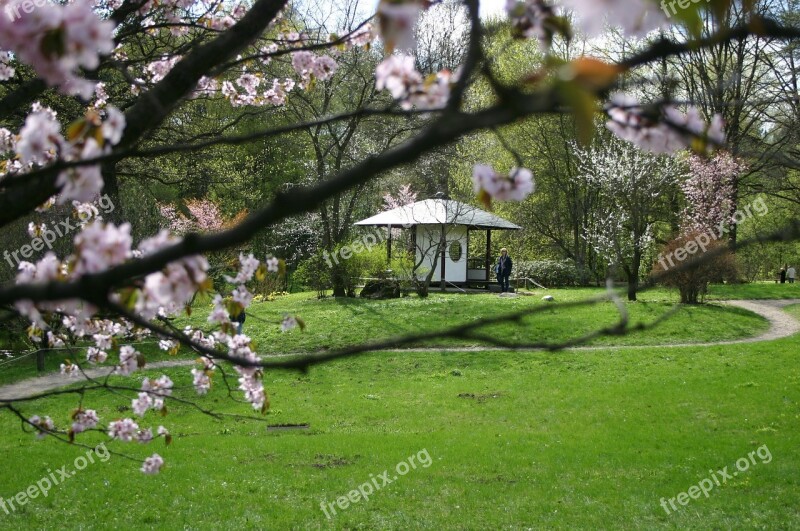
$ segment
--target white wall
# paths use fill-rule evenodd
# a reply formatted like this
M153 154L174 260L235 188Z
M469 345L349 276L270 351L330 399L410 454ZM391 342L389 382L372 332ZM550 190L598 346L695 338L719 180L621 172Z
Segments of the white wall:
M445 226L446 248L445 273L447 282L462 283L467 281L467 269L468 247L467 236L468 232L466 226ZM433 261L437 261L436 270L431 282L438 282L441 278L441 256L436 255L438 243L441 237L441 225L418 225L417 230L416 260L419 261L422 257L422 252L427 253L418 270L418 277L423 279L432 267ZM450 248L454 241L461 245L461 255L458 261L454 261L450 255Z

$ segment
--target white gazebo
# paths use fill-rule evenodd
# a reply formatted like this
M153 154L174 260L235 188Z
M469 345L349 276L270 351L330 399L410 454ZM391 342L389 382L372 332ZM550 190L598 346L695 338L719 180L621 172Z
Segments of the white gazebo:
M491 230L520 230L520 227L491 213L457 201L445 199L429 199L384 212L356 223L357 226L385 227L387 231L387 258L391 260L392 229L402 228L412 230L412 242L416 253L415 262L421 262L418 275L424 278L436 263L439 270L433 278L440 281L442 285L448 284L464 286L470 283L485 284L491 281L491 268L494 258L491 253ZM484 256L473 258L468 257L470 233L476 231L486 231L486 250Z

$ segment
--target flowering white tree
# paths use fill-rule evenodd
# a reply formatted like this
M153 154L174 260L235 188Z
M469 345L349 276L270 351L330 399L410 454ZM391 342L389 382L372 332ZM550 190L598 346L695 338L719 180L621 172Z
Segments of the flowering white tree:
M609 265L619 267L624 271L628 281L628 299L635 301L643 255L653 242L653 225L664 212L664 195L677 183L684 171L682 163L672 157L655 155L638 149L631 144L616 137L609 137L607 141L599 141L587 149L574 145L578 171L578 178L597 189L603 206L599 209L591 223L584 227L584 236L598 254L605 258Z
M89 222L75 238L73 251L66 257L49 252L38 260L21 262L15 284L0 287L0 304L12 306L32 323L28 335L53 345L70 344L82 354L62 366L62 372L82 379L84 365L101 365L111 374L128 376L148 362L131 344L135 338L155 334L164 350L175 352L180 342L202 356L191 373L197 394L204 395L212 384L211 375L231 363L239 376L238 389L256 412L269 408L261 376L271 368L303 369L329 360L411 343L412 337L287 360L265 360L247 335L237 334L232 319L253 302L247 282L282 271L282 261L241 254L230 300L216 295L206 325L177 330L167 318L184 310L197 292L212 292L205 254L244 245L260 231L281 225L286 219L318 210L323 203L373 181L376 177L472 133L513 123L537 113L572 111L586 137L600 104L627 71L690 49L745 38L756 27L762 36L794 41L800 31L762 19L715 35L715 40L654 44L616 65L585 56L569 62L550 55L516 85L499 82L483 52L478 0L464 0L468 22L461 68L422 75L413 59L415 20L433 3L425 0L380 0L374 21L366 19L348 31L323 35L295 25L296 16L286 0L224 1L76 0L64 4L0 0L0 226L54 203L87 202L103 191L118 196L118 170L133 162L274 138L311 129L342 131L354 120L372 116L398 120L419 117L424 126L376 152L359 153L312 183L279 192L230 229L181 237L164 231L135 243L128 223ZM54 419L36 414L36 402L9 399L0 405L38 434L76 442L86 430L102 430L115 441L147 443L160 436L169 442L169 430L149 419L175 397L171 380L163 376L134 387L84 378L77 411ZM318 85L334 82L341 73L338 58L346 49L370 47L380 37L385 52L375 71L374 86L393 101L308 118L282 114L283 121L235 135L225 125L173 140L183 120L178 115L191 100L228 105L232 113L282 112L290 98L303 98ZM508 11L519 38L537 38L546 49L553 38L566 38L570 32L561 9L574 9L580 27L596 34L605 22L618 26L625 35L637 36L672 23L693 27L707 3L693 4L669 21L654 0L528 0L508 2ZM615 224L633 241L633 262L626 264L634 296L640 256L653 211L633 206L633 197L652 205L675 166L669 159L652 159L618 143L613 158L602 150L584 151L585 178L597 183L628 217ZM645 106L627 97L616 97L605 109L612 132L646 149L665 153L689 147L703 153L724 142L721 120L666 102ZM475 188L483 202L522 199L533 191L533 173L523 167L500 172L480 164L474 171ZM130 394L133 412L142 419L101 419L90 405L95 393L111 391ZM80 116L61 115L40 101L50 86L73 106L76 98L86 107ZM475 82L487 82L496 97L477 109L467 108L464 96ZM141 464L144 473L157 473L164 461L156 452ZM622 263L627 247L618 240L617 259ZM303 322L288 315L283 330ZM441 330L454 337L470 330ZM63 324L61 333L50 328L54 320ZM714 10L731 2L717 1L710 5Z

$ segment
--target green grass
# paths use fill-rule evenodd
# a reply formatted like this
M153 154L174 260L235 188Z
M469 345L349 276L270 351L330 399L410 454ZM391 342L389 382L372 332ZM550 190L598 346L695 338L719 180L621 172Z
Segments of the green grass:
M747 284L741 284L711 285L709 292L709 300L755 299L800 299L800 283L788 284L777 284L774 282L759 282Z
M381 353L314 368L307 374L274 372L264 378L273 405L267 423L310 423L310 431L269 433L262 422L212 420L187 407L174 404L166 419L149 413L142 425L178 425L172 447L109 443L109 447L141 458L157 450L169 463L158 477L141 476L136 464L117 457L93 465L11 515L0 514L0 528L9 529L67 526L89 529L122 528L344 528L443 529L550 528L790 528L799 526L800 464L800 337L773 342L716 347L661 350L650 348L549 353ZM0 475L0 496L7 498L85 452L50 440L34 441L9 414L0 416L0 452L15 459L14 473ZM766 443L773 462L759 464L673 514L667 516L659 504L696 483ZM318 506L354 489L425 449L433 464L413 471L328 520ZM22 406L26 414L50 414L62 425L78 397L61 396ZM128 398L105 396L85 398L107 420L127 414ZM218 386L200 403L233 413L246 413L248 407L230 402ZM179 385L189 385L188 368L167 371ZM93 443L104 439L92 433L84 438Z
M518 343L541 342L563 342L618 322L619 314L613 302L603 302L593 306L559 309L560 303L584 300L602 295L605 290L594 288L574 288L535 292L534 296L506 299L490 294L433 294L426 300L410 297L387 301L373 301L361 299L318 299L310 293L295 294L250 306L245 330L266 353L293 353L325 350L415 333L434 331L441 327L470 323L477 319L503 315L528 309L547 308L545 313L527 318L518 324L506 323L491 326L480 330L494 337ZM591 341L590 345L614 346L701 343L752 337L767 330L768 322L749 311L713 304L681 307L669 320L652 329L623 336L602 337ZM651 323L675 307L678 298L674 292L657 289L642 293L639 303L625 303L632 325ZM37 375L35 356L29 356L10 362L0 360L0 385ZM84 360L84 350L55 350L46 356L46 372L56 371L65 359ZM439 339L411 344L415 347L446 346L476 347L485 345L473 339ZM300 317L308 324L305 331L280 332L279 323L286 312ZM183 317L175 321L180 326L191 323L203 325L210 309L210 302L196 304L191 318ZM152 362L170 358L152 343L136 347ZM556 303L548 303L541 300L544 294L554 295Z
M603 302L593 306L561 309L559 303L581 300L602 295L603 290L593 289L537 291L535 296L507 299L492 295L433 294L424 300L413 297L384 301L373 301L361 299L317 299L310 294L292 295L251 307L244 330L260 345L275 353L302 352L338 348L362 342L437 330L444 326L454 326L485 318L531 309L546 308L544 313L526 318L520 323L504 323L485 327L481 331L497 338L518 343L542 341L561 342L616 323L620 316L613 302ZM682 306L670 319L651 330L619 337L605 337L591 341L591 345L658 345L668 343L698 343L751 337L768 329L768 323L760 317L739 309L712 304L695 306ZM625 304L630 316L631 325L651 323L674 308L676 296L660 290L644 294L640 302ZM308 329L281 333L277 325L285 313L296 314L306 322ZM473 339L437 339L416 343L412 346L481 346L480 342ZM196 309L195 318L205 318L210 308L203 306ZM556 297L556 303L543 302L540 296L546 293Z
M36 358L35 354L8 359L0 359L0 386L27 378L32 378L42 374L60 371L60 365L67 359L80 362L85 366L86 347L75 347L71 349L57 349L48 352L45 357L45 370L41 373L37 372ZM150 362L172 359L169 355L159 349L156 340L151 339L141 343L133 343L136 348L145 355L146 359ZM110 355L109 368L111 361L119 361Z
M170 426L176 438L171 446L108 442L109 449L141 459L157 451L168 463L159 476L143 476L138 465L119 456L93 464L7 516L0 508L0 529L79 527L84 529L129 528L409 529L582 528L800 528L800 478L800 335L778 341L713 347L623 347L554 353L489 351L377 353L312 368L307 374L273 371L264 376L272 410L261 420L214 419L180 403L171 403L166 418L149 412L141 426ZM434 295L427 301L316 300L298 294L257 306L245 326L267 353L328 347L412 331L544 304L538 296L508 300L491 296ZM0 496L6 500L86 452L50 439L38 441L20 430L19 420L5 412L0 415L0 453L6 457L6 473L0 475ZM709 305L684 309L661 327L629 338L608 338L617 344L653 345L754 335L766 327L762 319L735 309ZM561 340L612 320L613 307L606 303L585 310L559 311L558 303L596 295L597 289L550 290L558 301L551 310L515 329L498 327L491 331L507 338ZM693 485L766 443L773 458L769 464L760 461L745 472L668 516L659 504L661 498L673 498ZM332 502L387 470L391 478L398 463L426 451L433 464L417 468L328 520L320 508L321 501ZM59 427L67 426L78 395L61 395L19 405L25 415L51 415ZM651 319L672 306L674 295L657 289L626 305L635 321ZM134 392L121 396L89 393L84 405L97 409L104 422L132 414L129 408ZM197 403L228 414L250 414L249 405L230 401L217 374L212 392ZM176 383L176 396L195 399L188 367L164 370ZM278 333L276 324L286 310L301 315L309 325L305 332ZM266 424L307 424L310 430L269 432ZM107 439L100 433L80 434L79 441L93 445ZM205 308L197 307L192 319L204 319ZM151 360L165 357L154 349L146 353ZM800 304L786 310L800 319Z

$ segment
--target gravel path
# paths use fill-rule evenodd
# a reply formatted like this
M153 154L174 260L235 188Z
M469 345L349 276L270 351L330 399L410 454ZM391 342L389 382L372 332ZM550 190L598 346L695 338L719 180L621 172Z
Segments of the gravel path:
M760 342L773 340L791 336L800 332L800 322L782 310L786 306L800 303L800 298L789 300L743 300L721 301L720 303L742 308L762 316L770 322L770 328L763 334L750 338L727 341L704 343L690 343L659 345L655 348L700 347ZM53 373L20 381L0 388L0 401L24 399L79 381L59 373ZM391 352L425 352L429 351L444 352L499 351L508 351L508 348L464 347L462 348L426 348L398 349ZM176 360L172 361L155 362L146 366L148 370L182 366L191 366L196 360ZM108 374L110 367L85 370L86 374L89 378L103 378ZM599 346L597 347L577 347L569 350L602 350L615 347ZM626 345L625 348L635 348L635 345Z

